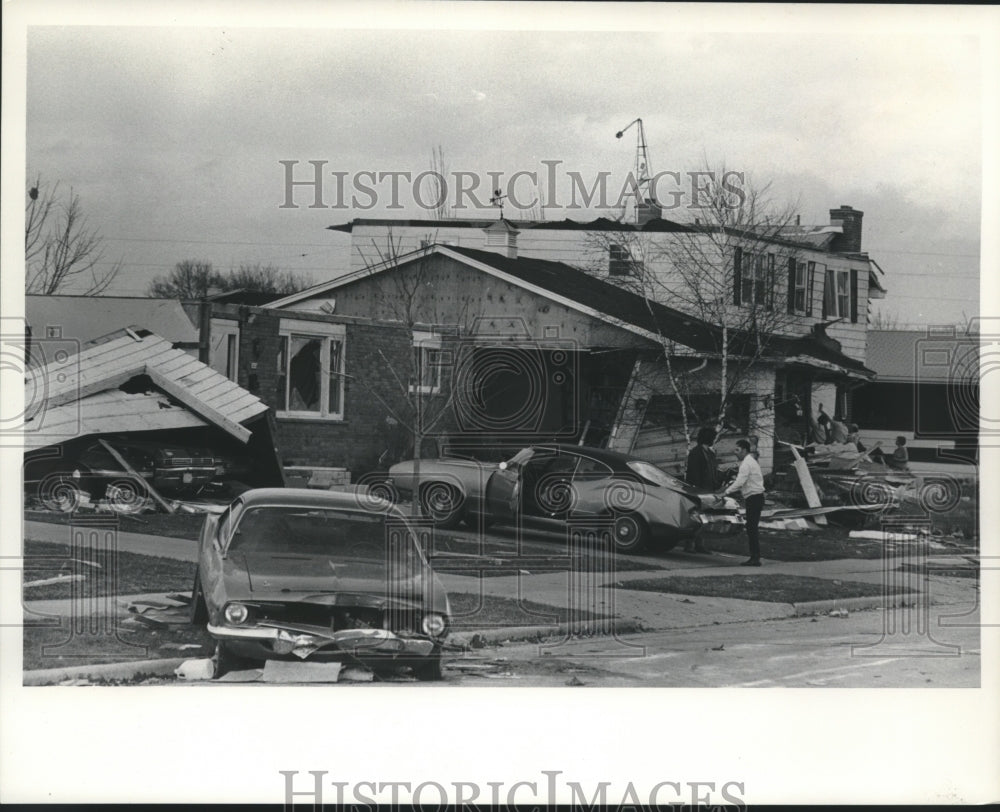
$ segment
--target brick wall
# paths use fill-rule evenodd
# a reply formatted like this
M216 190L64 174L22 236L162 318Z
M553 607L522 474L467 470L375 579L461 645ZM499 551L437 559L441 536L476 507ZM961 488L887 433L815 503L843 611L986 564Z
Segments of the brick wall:
M276 442L284 465L342 467L351 472L353 481L375 468L379 455L388 448L406 449L412 442L408 427L411 412L404 390L412 363L410 332L401 325L286 311L284 317L346 325L345 358L344 420L277 418ZM257 308L239 308L240 332L239 383L277 411L280 405L277 394L279 331L282 314Z

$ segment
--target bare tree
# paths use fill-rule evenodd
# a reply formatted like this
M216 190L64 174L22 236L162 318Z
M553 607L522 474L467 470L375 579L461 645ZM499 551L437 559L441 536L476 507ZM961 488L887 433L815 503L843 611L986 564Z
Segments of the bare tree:
M104 240L99 231L89 225L79 197L71 188L64 200L60 194L58 184L47 186L38 175L28 191L25 212L25 291L30 294L53 294L70 289L85 295L98 295L108 288L123 268L123 261L105 262Z
M796 222L792 206L778 207L769 200L768 186L756 187L745 184L739 189L725 182L728 172L724 169L705 171L699 194L699 217L681 231L646 230L623 223L620 228L592 232L589 237L591 251L609 279L643 297L654 324L656 303L693 315L709 328L700 332L702 346L694 353L690 347L658 330L662 368L679 408L685 441L690 445L693 427L708 422L724 427L727 413L759 363L772 355L776 337L789 333L807 304L810 290L808 279L800 301L795 300L800 247L794 242ZM715 361L719 375L710 410L706 413L703 394L691 376L691 359ZM792 290L781 284L787 278Z
M206 297L214 289L224 289L224 278L220 273L214 270L210 262L195 260L185 260L176 264L173 270L166 276L155 279L149 288L149 296L159 298L198 299Z
M897 314L878 309L871 309L868 314L868 324L871 329L876 330L897 330L901 329L901 324Z
M272 264L243 264L225 274L214 270L210 262L195 260L186 260L178 263L169 274L155 279L149 288L149 296L159 298L198 299L204 298L214 291L225 291L242 290L279 296L297 292L308 286L308 281L291 272L282 271Z
M310 282L301 276L290 271L282 271L272 264L263 264L259 263L249 264L244 263L221 279L221 287L225 290L244 290L267 294L284 295L295 293L309 286Z

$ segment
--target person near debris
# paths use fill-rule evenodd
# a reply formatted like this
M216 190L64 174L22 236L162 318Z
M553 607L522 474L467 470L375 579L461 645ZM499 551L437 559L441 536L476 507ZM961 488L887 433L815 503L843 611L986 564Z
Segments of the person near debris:
M830 444L843 444L847 442L849 434L848 429L846 425L838 415L831 421L830 426L829 440Z
M689 452L685 477L686 481L699 491L708 493L713 492L719 487L721 479L718 469L716 453L712 447L716 438L716 431L710 427L703 427L698 432L695 445ZM710 553L699 534L697 538L685 540L684 552L693 552Z
M761 566L759 538L759 523L764 501L764 486L762 472L758 463L751 453L751 444L749 440L741 439L737 441L737 454L740 460L740 464L737 476L733 483L723 490L722 496L739 490L743 497L746 510L746 529L749 545L749 559L741 564L744 566Z
M875 462L881 463L894 470L903 471L909 471L908 460L908 452L906 448L906 440L904 436L897 436L895 442L896 448L891 456L885 455L880 448L876 447L869 454L869 458Z
M859 452L863 452L867 450L860 440L860 430L858 424L852 423L849 428L849 433L847 437L847 442L854 444Z
M830 438L830 420L829 415L825 412L823 404L819 404L818 408L819 412L816 422L816 441L820 444L829 444Z

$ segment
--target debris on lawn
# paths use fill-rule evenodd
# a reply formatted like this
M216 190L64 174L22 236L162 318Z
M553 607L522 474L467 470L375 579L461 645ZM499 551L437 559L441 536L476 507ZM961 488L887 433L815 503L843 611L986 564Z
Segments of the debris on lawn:
M837 608L835 609L831 609L828 614L831 617L843 618L847 618L849 614L847 609L841 608Z
M903 533L875 530L855 530L849 532L849 538L856 539L870 539L880 541L905 542L915 541L921 538L923 534L907 533Z
M263 669L247 669L249 670L231 671L217 678L216 682L239 683L244 683L257 682L262 681Z
M201 659L187 660L175 669L175 674L179 679L187 681L194 681L211 680L215 675L216 664L212 658L203 658Z
M572 686L574 687L579 686L583 686L586 684L580 680L575 676L573 676L568 680L564 683L568 686Z
M303 683L338 683L343 664L335 662L327 663L293 662L277 660L268 660L263 670L263 681L274 683L294 682Z
M165 597L170 600L185 604L190 604L192 601L192 597L190 593L168 593Z
M368 669L356 667L344 668L340 675L340 681L363 682L370 682L374 680L374 672Z
M182 651L196 649L202 649L204 644L192 643L165 643L160 646L160 648L170 650L178 650Z

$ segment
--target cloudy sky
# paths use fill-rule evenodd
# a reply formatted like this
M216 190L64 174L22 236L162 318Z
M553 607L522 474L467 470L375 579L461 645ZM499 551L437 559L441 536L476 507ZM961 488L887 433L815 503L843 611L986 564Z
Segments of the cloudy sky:
M321 210L308 190L295 190L296 209L285 208L284 161L297 161L295 179L311 178L310 161L326 161L324 172L422 172L430 167L432 149L440 147L449 171L475 172L488 188L487 172L545 171L542 161L560 161L559 172L578 171L585 180L610 171L614 191L634 164L634 130L618 141L614 133L636 117L644 119L653 170L685 172L723 164L771 186L774 199L794 204L804 223L826 223L829 209L844 203L864 210L864 246L886 272L890 295L881 308L904 323L951 322L978 311L982 128L981 48L976 37L943 29L831 31L821 23L795 32L617 31L609 14L603 31L342 30L317 28L38 26L27 29L27 174L73 188L107 241L108 257L125 259L125 270L110 293L144 294L151 280L184 259L207 259L223 270L245 262L269 262L320 281L346 268L348 236L325 228L358 216L421 216L408 184L402 180L398 210L388 210L390 183L378 184L379 200L370 210L338 208L334 177L328 173ZM550 219L608 213L550 211ZM681 209L666 215L681 220L694 216Z

